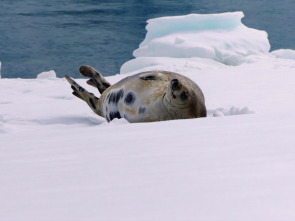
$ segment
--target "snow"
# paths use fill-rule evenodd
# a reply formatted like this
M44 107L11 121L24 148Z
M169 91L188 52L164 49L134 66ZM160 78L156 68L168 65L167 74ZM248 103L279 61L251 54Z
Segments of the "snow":
M280 50L276 50L271 53L273 55L278 58L288 59L292 59L295 60L295 52L294 50L286 49L278 49Z
M56 78L56 74L54 70L50 70L52 71L43 72L37 75L37 79L45 79Z
M16 79L0 79L0 220L12 221L27 220L49 221L56 220L237 220L295 220L295 190L295 136L295 60L290 58L294 51L286 50L279 52L263 52L245 55L241 63L234 66L226 64L213 58L195 57L179 57L172 56L160 57L157 53L142 57L138 57L122 66L121 74L106 78L113 84L126 76L145 70L164 69L181 73L195 81L204 92L208 114L208 118L132 124L123 119L116 119L109 123L91 112L90 108L80 100L71 95L71 88L65 79L58 78ZM158 22L161 27L167 22L169 31L179 38L183 37L183 30L171 29L173 22L182 24L182 19L187 21L186 32L192 34L191 30L194 19L201 23L211 21L204 25L212 24L212 29L194 33L196 36L218 32L216 27L240 26L241 13L227 13L223 15L206 15L203 20L197 19L198 15L183 17L159 18ZM152 41L164 36L151 26L149 22L148 34L154 32L148 39ZM77 82L98 95L96 89L87 85L85 79L77 79ZM259 31L253 31L252 39L261 37ZM223 32L225 36L234 32ZM232 54L240 59L240 54Z

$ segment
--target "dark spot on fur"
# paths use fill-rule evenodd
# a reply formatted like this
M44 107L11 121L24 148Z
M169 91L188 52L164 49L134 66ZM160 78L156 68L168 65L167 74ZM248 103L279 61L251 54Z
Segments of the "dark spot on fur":
M87 82L87 84L91 85L95 87L97 87L97 86L94 80L93 79L89 79Z
M83 99L78 93L74 91L73 93L72 91L72 94L79 98L83 100Z
M108 83L107 83L103 82L102 85L106 88L107 88L111 85Z
M110 94L109 101L109 105L111 102L117 104L121 98L122 98L124 94L124 90L122 89L117 92L114 92Z
M96 106L92 98L89 98L89 101L91 105L93 108L94 109L96 109Z
M110 93L108 93L106 97L106 98L108 101L110 97Z
M110 121L114 119L115 118L116 118L120 119L121 117L120 113L117 111L115 112L111 112L109 115Z
M84 88L80 87L79 86L79 90L78 88L79 92L84 92L85 91Z
M132 92L128 92L125 98L125 100L124 100L127 105L132 105L134 103L135 99L135 94Z
M158 76L154 75L150 74L152 75L142 76L141 75L140 79L145 80L155 80L158 78L156 77Z
M108 103L111 104L109 103L113 102L114 98L115 97L113 93L111 93L109 94Z
M140 114L144 114L146 110L146 108L144 107L139 107L138 113Z
M122 89L117 93L116 100L119 101L124 95L124 90Z

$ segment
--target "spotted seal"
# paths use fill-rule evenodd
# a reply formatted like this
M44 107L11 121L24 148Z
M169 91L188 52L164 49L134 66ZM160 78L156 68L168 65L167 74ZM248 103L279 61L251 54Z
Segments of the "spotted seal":
M85 101L94 112L110 121L116 118L124 118L130 122L147 122L204 117L206 117L206 111L204 95L198 85L188 78L176 73L165 71L152 71L144 72L127 77L112 86L97 70L89 66L81 66L80 73L85 76L90 78L87 83L97 88L102 95L98 98L83 88L67 75L65 77L70 84L74 95Z

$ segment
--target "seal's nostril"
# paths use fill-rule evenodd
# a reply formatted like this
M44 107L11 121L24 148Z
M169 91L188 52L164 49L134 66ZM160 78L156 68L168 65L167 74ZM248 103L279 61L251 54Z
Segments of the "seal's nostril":
M172 79L171 82L171 87L173 91L176 90L180 88L180 83L178 79Z

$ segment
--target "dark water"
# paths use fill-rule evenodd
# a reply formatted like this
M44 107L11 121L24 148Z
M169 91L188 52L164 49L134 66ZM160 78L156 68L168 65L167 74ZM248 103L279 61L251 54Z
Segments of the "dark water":
M146 33L145 27L147 19L164 16L182 15L192 13L217 13L233 11L243 11L245 15L243 23L249 27L268 31L272 50L282 48L295 49L295 0L289 0L184 0L180 1L156 0L122 0L116 1L70 0L0 0L0 60L2 64L2 78L34 78L41 72L54 69L59 77L68 74L74 77L80 76L78 70L79 66L86 64L94 66L105 75L110 75L118 73L122 64L132 58L132 53L144 38Z

